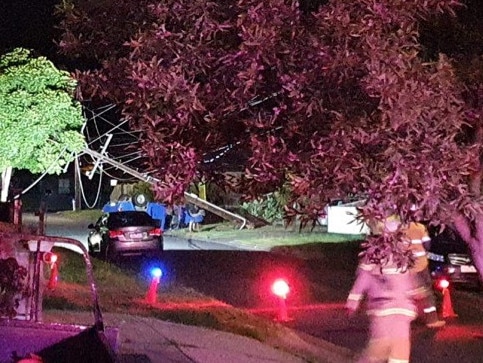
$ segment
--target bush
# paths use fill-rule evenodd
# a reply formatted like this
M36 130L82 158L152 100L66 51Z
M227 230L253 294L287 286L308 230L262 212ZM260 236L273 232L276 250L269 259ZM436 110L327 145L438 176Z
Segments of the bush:
M274 192L252 201L242 203L241 207L249 213L255 216L263 219L271 223L282 220L284 215L284 207L286 203L286 199L283 193L279 192Z
M17 314L16 309L19 304L19 300L18 295L22 295L26 293L25 279L27 275L27 271L24 267L20 266L15 258L11 257L6 259L0 259L0 316L5 316L11 318Z

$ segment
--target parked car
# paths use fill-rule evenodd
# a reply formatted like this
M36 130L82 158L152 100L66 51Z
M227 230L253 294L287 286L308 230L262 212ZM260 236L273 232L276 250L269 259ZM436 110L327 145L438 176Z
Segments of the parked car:
M147 213L143 211L122 211L116 212L106 213L98 219L97 223L88 225L90 231L88 237L88 246L90 254L109 260L114 260L118 257L132 255L140 255L164 250L163 249L163 230L161 229L159 220L155 220Z
M437 228L430 228L431 241L428 250L429 269L433 278L438 279L443 277L447 278L451 282L458 285L473 286L477 287L481 286L478 272L473 263L470 251L467 245L457 233L450 228L446 228L440 233Z

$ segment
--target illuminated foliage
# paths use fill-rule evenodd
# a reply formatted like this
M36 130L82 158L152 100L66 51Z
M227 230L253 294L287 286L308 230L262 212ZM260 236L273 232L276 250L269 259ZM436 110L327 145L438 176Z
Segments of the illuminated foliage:
M99 60L99 69L76 73L86 96L112 100L121 105L133 128L142 130L142 147L149 158L150 168L162 181L157 187L158 195L168 200L180 195L194 178L203 172L200 161L203 154L229 144L239 143L241 150L248 153L243 191L250 196L276 190L289 182L295 208L287 210L287 217L302 214L306 221L315 220L330 199L356 194L368 199L361 215L368 220L398 212L404 220L410 219L409 207L413 202L421 206L417 217L435 222L450 222L456 214L476 216L480 214L479 196L468 185L469 178L481 173L479 162L479 145L464 136L465 126L476 127L479 120L465 102L463 89L448 58L442 54L433 61L422 60L419 39L420 24L436 16L451 17L460 6L455 0L415 0L305 1L302 7L295 1L272 0L262 1L247 0L210 2L205 0L115 1L64 1L62 27L65 33L59 45L65 54Z
M50 61L43 57L33 57L28 50L19 48L0 57L0 140L0 171L8 168L27 169L35 173L41 172L60 173L66 163L70 161L72 157L71 153L82 150L84 143L80 129L83 123L83 119L80 104L73 99L73 93L77 82L66 72L58 70Z

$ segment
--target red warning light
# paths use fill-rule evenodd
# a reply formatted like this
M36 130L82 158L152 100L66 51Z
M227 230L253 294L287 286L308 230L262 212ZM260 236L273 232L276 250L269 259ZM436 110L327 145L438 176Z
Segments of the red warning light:
M442 279L438 281L438 285L437 286L441 289L443 290L448 288L450 283L449 282L447 279Z
M285 280L281 279L277 279L272 285L272 292L279 297L285 299L290 290L288 283Z
M57 255L51 252L44 252L42 258L43 262L49 264L55 264L57 261Z

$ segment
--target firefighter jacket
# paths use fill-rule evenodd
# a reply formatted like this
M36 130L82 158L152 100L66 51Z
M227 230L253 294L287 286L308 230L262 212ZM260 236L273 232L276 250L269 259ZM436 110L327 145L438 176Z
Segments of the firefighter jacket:
M406 271L402 271L396 267L390 266L382 267L378 265L361 263L358 267L356 279L347 299L346 308L352 311L356 311L364 298L369 316L378 316L401 315L413 318L417 317L417 309L414 301L415 287L414 275Z
M416 273L424 270L428 267L428 263L427 254L424 244L430 241L430 238L427 229L423 224L419 223L411 222L404 232L405 236L409 243L409 248L412 253L415 263L411 270Z

